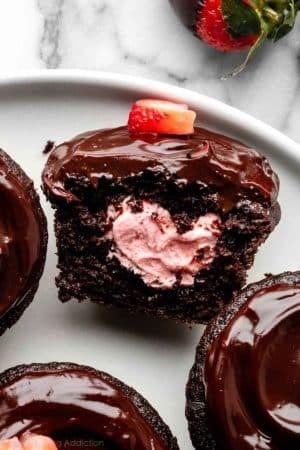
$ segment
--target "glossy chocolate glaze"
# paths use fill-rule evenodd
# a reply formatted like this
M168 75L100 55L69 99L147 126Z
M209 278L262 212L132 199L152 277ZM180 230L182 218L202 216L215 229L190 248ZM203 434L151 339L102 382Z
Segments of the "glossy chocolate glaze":
M60 448L81 449L85 447L97 449L116 450L168 450L166 445L140 413L130 399L125 395L121 389L108 380L100 373L96 373L78 368L67 369L59 369L27 373L2 387L0 393L0 439L5 439L21 435L25 430L49 436L55 439ZM87 445L82 445L83 440Z
M195 29L195 25L197 17L197 13L201 6L201 1L199 0L170 0L170 2L173 6L178 16L187 27L193 30Z
M36 274L40 270L43 235L41 220L32 199L29 194L13 172L7 166L0 157L0 273L0 290L1 294L0 303L0 318L15 305L21 302L30 288Z
M292 287L283 283L260 290L248 300L210 347L206 360L205 377L207 411L210 427L220 449L255 450L295 450L300 448L300 286Z
M230 210L243 197L256 199L270 205L277 200L279 182L266 159L253 149L229 138L197 127L193 135L184 137L174 136L161 136L154 134L129 135L127 127L120 127L115 129L99 130L79 135L72 140L56 147L50 155L43 173L44 188L49 195L68 202L73 202L78 199L66 188L66 180L73 175L83 175L88 178L93 185L97 186L101 177L116 178L121 178L139 174L146 170L164 171L168 174L173 174L179 179L183 179L189 182L199 182L215 187L218 193L220 206L225 210Z

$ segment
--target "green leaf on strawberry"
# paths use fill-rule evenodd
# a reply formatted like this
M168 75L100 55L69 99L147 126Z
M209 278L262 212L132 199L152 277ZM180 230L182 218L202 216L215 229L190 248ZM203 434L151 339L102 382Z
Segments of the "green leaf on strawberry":
M276 42L290 32L293 28L295 24L296 16L297 12L295 4L293 0L290 0L289 4L285 10L283 11L281 23L278 27L273 37L273 41Z
M297 14L300 9L300 0L221 0L221 9L224 20L228 26L227 31L235 40L245 36L257 35L257 38L249 50L245 60L242 64L229 75L230 76L239 74L245 67L260 45L267 39L271 40L275 42L282 38L292 30L295 24ZM222 77L227 78L228 76Z
M257 11L247 4L242 0L223 0L221 5L223 17L228 26L228 32L235 38L242 36L256 35L261 33L261 21Z
M228 27L228 32L235 38L252 35L261 35L263 31L266 38L276 42L291 31L295 24L296 17L300 4L292 0L222 0L221 6L223 17Z

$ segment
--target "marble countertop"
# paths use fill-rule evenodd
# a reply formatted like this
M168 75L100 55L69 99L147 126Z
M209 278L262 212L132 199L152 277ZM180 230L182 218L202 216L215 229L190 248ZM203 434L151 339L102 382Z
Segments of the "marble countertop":
M300 128L298 124L300 109L300 81L299 77L300 45L300 22L290 35L275 45L267 43L248 68L238 77L223 81L219 77L237 65L242 55L221 54L207 47L195 38L181 24L175 15L167 0L11 0L0 4L1 53L0 66L1 73L5 71L44 68L74 68L111 71L143 76L179 85L211 96L237 107L274 126L299 142L300 138Z

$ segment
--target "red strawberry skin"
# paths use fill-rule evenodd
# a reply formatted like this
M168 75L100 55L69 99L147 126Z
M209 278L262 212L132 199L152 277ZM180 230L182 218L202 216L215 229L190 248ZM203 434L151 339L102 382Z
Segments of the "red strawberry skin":
M223 51L230 51L246 49L252 47L258 38L258 35L246 36L239 37L235 39L228 33L228 26L223 17L221 9L221 0L205 0L203 5L198 14L196 25L196 33L204 42L218 50Z
M171 135L184 135L191 134L195 131L193 126L196 116L196 112L189 110L187 105L175 103L169 101L154 99L143 99L137 101L133 106L129 114L128 121L128 129L130 133L153 133Z
M207 44L221 51L232 51L246 49L252 47L258 38L259 35L245 36L234 39L228 31L228 26L223 17L221 9L221 4L222 0L170 0L180 18L188 28L192 29L196 35Z
M148 132L152 132L153 130L161 120L165 118L165 114L161 112L154 109L147 109L147 111L139 106L135 104L132 108L129 118L128 125L130 132L134 133L141 132L141 131L146 133Z

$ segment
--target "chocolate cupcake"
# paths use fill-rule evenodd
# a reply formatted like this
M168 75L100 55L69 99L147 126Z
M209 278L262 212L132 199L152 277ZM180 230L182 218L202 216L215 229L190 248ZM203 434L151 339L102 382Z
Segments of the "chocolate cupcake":
M52 438L60 449L71 447L75 450L85 448L89 450L107 449L146 450L178 450L178 445L169 428L146 400L137 392L112 376L88 367L67 363L49 363L18 366L7 371L0 375L0 440L23 436L25 432L37 433Z
M300 448L300 272L287 272L280 275L272 276L246 287L224 311L210 323L197 349L195 363L191 371L187 387L187 402L186 413L193 445L198 450L226 450L230 449L243 450L295 450Z
M170 118L166 116L161 126L153 126L154 115L153 110L148 122L143 101L142 107L130 115L129 126L88 132L58 146L51 153L43 173L43 184L46 195L55 209L55 231L57 239L59 275L56 280L60 299L64 302L74 298L80 301L88 299L99 304L118 306L132 312L139 312L186 322L208 322L245 282L247 269L251 267L257 248L264 242L280 219L280 209L277 202L278 179L264 156L235 140L201 128L191 129L179 122L188 134L175 135L176 126L167 122ZM140 116L144 120L139 127L135 122ZM166 133L172 131L172 135L161 134L165 128ZM161 102L154 101L156 110Z
M0 288L1 292L0 309L0 336L18 320L35 295L44 266L48 239L46 219L41 207L40 202L32 181L24 172L4 151L0 150L0 204L1 208L0 217Z

